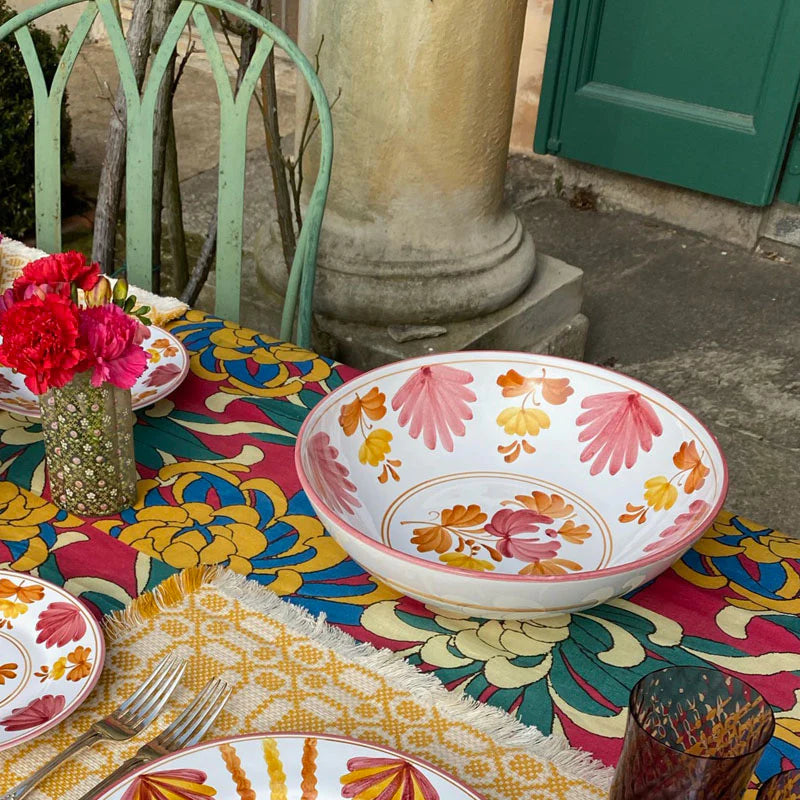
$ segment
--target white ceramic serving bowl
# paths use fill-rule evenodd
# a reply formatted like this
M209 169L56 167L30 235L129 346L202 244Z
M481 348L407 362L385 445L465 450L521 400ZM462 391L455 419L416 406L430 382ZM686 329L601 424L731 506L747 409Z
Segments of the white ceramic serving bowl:
M437 608L485 618L528 619L588 608L628 592L663 572L700 538L721 508L727 489L727 466L716 439L692 414L657 390L616 372L575 361L526 353L465 352L422 357L381 367L349 381L321 401L308 416L297 439L296 464L303 487L328 531L356 562L390 587Z

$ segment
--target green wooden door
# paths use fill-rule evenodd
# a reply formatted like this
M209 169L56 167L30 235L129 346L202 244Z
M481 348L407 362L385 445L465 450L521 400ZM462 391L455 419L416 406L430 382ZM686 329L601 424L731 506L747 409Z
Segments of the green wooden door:
M800 82L800 0L555 0L534 149L758 205L766 205L773 199L794 120Z

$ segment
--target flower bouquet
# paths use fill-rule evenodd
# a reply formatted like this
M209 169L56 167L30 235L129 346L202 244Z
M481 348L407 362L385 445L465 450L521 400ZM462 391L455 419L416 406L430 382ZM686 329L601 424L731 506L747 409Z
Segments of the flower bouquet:
M128 296L127 282L119 279L113 287L96 264L89 264L80 253L71 252L53 255L29 263L7 291L0 298L0 363L24 375L25 385L38 396L52 500L67 510L90 515L111 514L129 505L135 500L137 478L133 447L133 420L130 389L145 369L149 355L141 345L148 333L147 307L135 310L135 298Z

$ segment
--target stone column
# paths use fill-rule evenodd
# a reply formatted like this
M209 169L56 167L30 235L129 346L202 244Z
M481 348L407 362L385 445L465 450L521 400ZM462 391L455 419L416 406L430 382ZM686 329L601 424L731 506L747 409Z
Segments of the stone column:
M319 254L315 304L324 328L337 339L347 338L341 324L370 325L385 331L388 326L441 325L478 318L507 307L530 287L536 267L535 245L516 215L503 202L504 181L527 0L301 0L299 40L305 53L315 54L324 35L319 72L331 101L339 95L333 111L335 142L333 174ZM281 259L260 258L260 275L279 292L286 283ZM313 182L319 153L312 144L305 157L306 181ZM308 96L298 86L298 131L301 127ZM350 354L365 367L371 359ZM369 332L351 332L363 339Z

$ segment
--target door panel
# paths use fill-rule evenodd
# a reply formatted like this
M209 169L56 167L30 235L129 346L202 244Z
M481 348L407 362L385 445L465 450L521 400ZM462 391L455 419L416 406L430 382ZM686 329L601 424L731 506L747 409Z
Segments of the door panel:
M795 111L800 73L800 2L796 0L555 0L535 146L536 152L547 152L759 205L769 203L773 197Z

